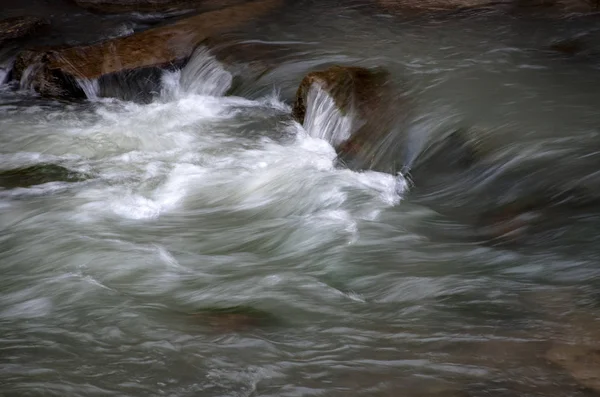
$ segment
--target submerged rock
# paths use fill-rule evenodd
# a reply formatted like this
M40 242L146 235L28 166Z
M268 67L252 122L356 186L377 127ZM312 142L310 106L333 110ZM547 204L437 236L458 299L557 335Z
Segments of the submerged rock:
M411 0L378 0L378 3L387 10L395 12L422 12L443 11L472 8L484 7L498 3L498 1L482 0L423 0L419 1Z
M445 12L452 11L486 9L503 10L515 13L528 12L543 13L559 16L569 13L585 13L599 11L599 3L594 0L424 0L420 1L410 0L377 0L377 3L384 9L393 13L403 15L407 14Z
M584 12L593 12L598 10L600 5L596 0L514 0L513 4L517 10L530 9L541 9L553 12L563 13Z
M293 116L298 122L304 123L311 105L311 90L321 90L329 96L342 116L351 119L351 125L348 132L348 137L339 142L333 142L338 153L338 161L352 169L360 170L369 169L393 173L402 168L398 156L398 150L402 145L403 136L397 132L407 114L406 101L394 90L389 78L389 74L383 69L370 69L346 66L333 66L326 70L309 73L302 81L297 91L295 103L293 107Z
M600 323L594 319L594 313L588 313L582 312L574 315L570 315L566 322L566 331L561 340L556 342L546 354L546 358L551 362L566 370L580 385L600 393L600 345L599 338ZM571 301L570 311L573 311L573 306Z
M223 37L211 37L202 43L222 66L226 70L233 76L232 86L228 92L238 95L250 94L247 89L261 78L265 74L286 62L297 57L297 49L289 45L259 41L252 41L244 40L234 37L229 38Z
M116 79L129 73L143 73L144 69L172 67L183 64L199 44L208 37L222 34L238 28L242 25L266 14L280 4L282 0L255 0L246 3L204 13L177 21L171 24L151 29L125 37L118 38L95 44L64 48L29 50L20 54L15 65L15 77L36 90L45 97L80 98L85 97L85 93L78 81L97 81L101 79Z
M9 41L24 38L30 35L40 28L46 25L46 21L40 18L31 16L23 16L21 17L16 17L0 20L0 46L4 45Z
M195 319L210 326L218 329L222 331L236 331L258 327L266 327L276 325L280 322L276 317L271 314L264 311L247 306L233 306L235 307L217 308L208 308L200 310L192 314Z
M105 13L142 12L164 12L182 10L210 10L237 4L241 3L248 0L153 0L74 0L76 4L82 7L93 11Z
M573 345L561 344L553 347L547 354L548 360L562 367L579 383L583 386L600 393L600 346L578 345Z
M56 164L41 164L17 169L0 171L0 188L11 189L21 187L27 187L52 182L77 182L82 181L88 178L86 175L72 171Z

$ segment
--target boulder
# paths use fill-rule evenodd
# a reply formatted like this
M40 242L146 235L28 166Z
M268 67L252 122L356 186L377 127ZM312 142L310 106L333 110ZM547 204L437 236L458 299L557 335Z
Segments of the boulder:
M315 85L327 92L335 102L338 108L343 114L347 114L353 110L357 110L359 118L367 118L381 105L388 75L384 70L371 70L359 67L341 66L333 66L325 70L312 72L302 79L296 95L296 101L293 107L293 117L302 124L306 115L308 91Z
M15 78L25 81L45 97L80 98L86 96L77 81L96 81L100 79L119 79L115 76L131 73L139 73L145 69L172 67L183 64L202 41L211 36L220 35L238 28L243 24L264 15L278 6L282 0L255 0L247 3L204 13L183 19L171 24L151 29L125 37L118 38L95 44L64 48L28 50L19 55L15 65Z
M165 12L185 10L207 11L242 3L248 0L153 0L73 0L76 4L91 11L102 13L146 12Z
M52 182L80 182L90 177L83 174L75 172L61 166L54 164L41 164L12 170L0 171L0 188L10 189L22 187L27 187Z
M359 170L370 169L385 172L397 172L401 167L401 161L398 156L398 149L401 149L403 136L397 132L407 114L406 102L393 87L388 74L385 70L346 66L333 66L325 70L311 72L302 81L296 93L296 100L293 107L293 116L299 123L304 123L307 115L307 109L315 104L309 103L311 89L322 90L332 99L341 115L352 119L352 125L347 139L340 143L332 142L336 147L339 162L353 169Z
M23 16L21 17L16 17L0 20L0 46L4 46L7 42L27 37L48 23L43 19L31 16Z

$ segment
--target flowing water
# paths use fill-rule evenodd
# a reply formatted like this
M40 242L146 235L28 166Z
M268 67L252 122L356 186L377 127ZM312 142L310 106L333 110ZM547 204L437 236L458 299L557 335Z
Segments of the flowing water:
M0 91L0 171L55 163L84 178L0 189L0 395L17 396L588 396L566 370L545 360L545 353L557 341L572 341L598 329L599 216L593 207L565 215L525 241L502 245L462 237L469 225L450 215L496 204L541 185L559 189L583 185L592 196L597 192L597 142L600 125L600 43L594 22L579 18L557 22L534 17L512 18L502 14L456 15L446 19L401 19L362 7L339 8L304 1L268 21L247 28L244 38L288 46L297 54L229 95L235 78L204 49L199 49L184 70L163 71L160 88L148 104L101 97L102 87L98 82L80 82L90 100L77 103L54 102L5 84ZM313 89L305 127L291 120L293 93L306 71L335 63L386 67L412 101L405 161L412 164L431 139L459 125L476 128L478 141L493 165L473 174L432 173L421 180L371 171L355 172L336 165L333 143L346 137L352 122L332 109L332 99ZM251 327L227 322L217 325L194 312L242 305L266 312L278 321ZM555 40L580 35L588 40L588 52L572 57L546 50ZM413 195L423 185L428 194Z

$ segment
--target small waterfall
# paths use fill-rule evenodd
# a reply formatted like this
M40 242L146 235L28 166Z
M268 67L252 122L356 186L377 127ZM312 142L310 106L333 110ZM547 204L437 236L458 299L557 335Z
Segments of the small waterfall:
M0 63L0 85L1 85L7 82L8 78L9 75L12 69L13 62L12 58L11 60Z
M343 115L331 97L320 86L312 84L307 97L306 113L304 123L304 127L310 136L328 141L334 146L338 145L349 138L352 130L353 122L351 115Z
M100 89L99 84L97 79L77 79L78 84L85 94L88 100L94 100L98 98Z
M1 85L7 82L15 60L15 52L13 48L9 47L8 48L0 50L0 85Z
M36 74L42 66L38 63L34 63L30 65L23 71L19 84L20 89L25 90L33 90L34 83L34 79Z
M199 48L194 52L189 61L184 68L178 71L168 71L163 74L162 81L162 89L161 96L167 99L171 99L188 94L192 94L214 96L223 96L231 86L233 78L232 74L226 70L222 64L215 59L206 48Z

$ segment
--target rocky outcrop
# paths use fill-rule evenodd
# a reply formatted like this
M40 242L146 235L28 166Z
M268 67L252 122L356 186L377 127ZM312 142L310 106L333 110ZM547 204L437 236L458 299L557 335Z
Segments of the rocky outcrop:
M105 13L142 12L165 12L185 10L207 11L242 3L248 0L72 0L78 5L91 11Z
M155 28L129 36L106 41L96 44L66 48L29 50L19 55L15 65L15 78L22 79L24 75L32 87L43 95L53 97L83 97L83 92L76 82L80 80L96 80L102 78L111 78L119 74L139 72L145 69L170 67L184 63L200 43L208 37L222 34L240 28L241 25L264 15L278 6L282 0L255 0L247 3L201 14L180 20L172 24Z
M294 119L303 124L310 106L309 95L312 89L322 90L331 97L340 113L344 116L352 118L352 126L349 137L336 147L339 161L353 170L370 169L386 172L397 172L401 167L401 162L396 156L403 137L399 131L407 114L407 104L391 82L388 73L382 69L369 69L358 67L334 66L325 70L309 73L302 81L297 91L293 112Z
M25 16L21 17L17 17L0 20L0 47L11 41L27 37L47 24L47 22L40 18L29 16Z

